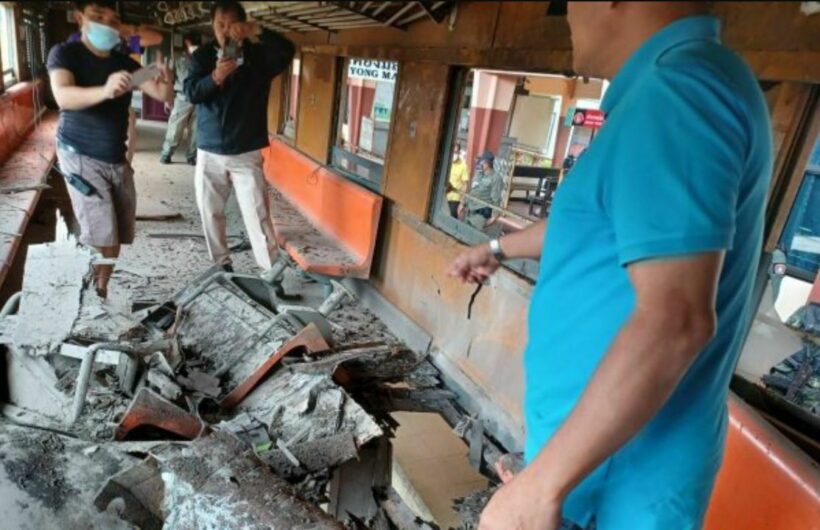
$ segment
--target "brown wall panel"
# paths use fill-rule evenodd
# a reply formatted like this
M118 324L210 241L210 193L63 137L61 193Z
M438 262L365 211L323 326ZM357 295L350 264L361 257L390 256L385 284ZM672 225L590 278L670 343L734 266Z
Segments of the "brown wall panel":
M564 16L546 16L548 2L501 2L501 6L494 44L495 48L528 48L532 49L545 48L556 50L570 50L571 46L569 26Z
M297 148L322 163L327 163L333 127L335 106L336 72L337 62L334 56L302 53L302 75L296 143Z
M413 216L394 206L388 209L380 238L379 262L374 263L373 282L385 298L434 337L434 346L485 392L519 426L523 424L521 408L524 384L521 356L526 343L526 317L532 285L508 270L501 270L478 295L473 306L471 318L467 319L467 308L475 286L462 284L447 276L446 268L464 246L448 236L419 221Z
M807 16L800 11L800 2L795 1L779 2L770 1L766 2L715 2L714 13L724 21L724 38L727 44L734 49L746 51L803 51L807 50L820 51L820 19L817 15Z
M409 62L401 65L394 122L390 134L389 155L385 172L384 194L405 209L423 220L427 215L436 167L438 149L445 112L449 69L447 65Z
M327 44L331 34L325 31L309 31L311 32L299 33L294 32L285 34L297 47L306 45Z
M267 111L268 113L268 130L269 134L277 134L281 123L283 122L284 104L284 79L288 72L285 72L272 80L269 95Z

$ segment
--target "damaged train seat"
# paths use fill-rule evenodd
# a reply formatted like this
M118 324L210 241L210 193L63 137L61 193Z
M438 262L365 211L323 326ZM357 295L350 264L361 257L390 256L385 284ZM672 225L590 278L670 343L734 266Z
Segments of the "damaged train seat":
M40 81L17 84L0 97L0 232L0 261L0 288L5 284L19 249L23 247L22 240L31 219L39 202L43 190L47 188L47 178L56 157L54 141L57 125L57 113L43 114L44 108L40 103L43 87ZM4 289L4 293L16 290L19 285Z
M271 185L271 211L278 244L284 251L269 275L270 281L278 278L288 266L295 265L327 287L327 297L319 312L327 315L349 292L333 278L369 278L378 230L382 204L382 197L339 175L277 139L272 139L268 148L263 150L265 177Z

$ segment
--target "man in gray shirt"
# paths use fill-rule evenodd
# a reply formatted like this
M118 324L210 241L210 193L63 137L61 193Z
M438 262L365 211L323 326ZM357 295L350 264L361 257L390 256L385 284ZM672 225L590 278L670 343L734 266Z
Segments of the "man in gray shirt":
M493 210L489 205L500 206L502 201L503 189L503 180L494 169L494 157L491 151L485 151L479 158L469 191L465 197L466 215L466 221L478 229L484 229L495 216Z
M184 93L184 82L189 73L190 63L190 56L199 46L201 38L197 32L186 33L183 39L184 52L175 57L173 66L175 73L175 97L160 158L160 162L164 164L171 164L173 154L179 145L184 131L188 131L188 142L186 157L188 164L195 165L196 161L196 120L195 107Z

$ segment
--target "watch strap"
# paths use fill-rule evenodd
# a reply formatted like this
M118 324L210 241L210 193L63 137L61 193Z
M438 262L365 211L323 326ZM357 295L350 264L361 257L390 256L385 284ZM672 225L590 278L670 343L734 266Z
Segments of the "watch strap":
M507 259L507 257L502 248L500 242L498 238L490 239L489 246L490 250L493 256L500 261Z

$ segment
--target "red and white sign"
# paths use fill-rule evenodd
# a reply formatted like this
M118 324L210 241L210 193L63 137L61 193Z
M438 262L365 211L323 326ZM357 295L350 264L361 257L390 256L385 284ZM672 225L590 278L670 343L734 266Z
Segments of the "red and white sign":
M605 119L605 115L603 111L592 109L584 109L576 108L573 110L572 121L572 125L577 126L597 129L603 126Z

